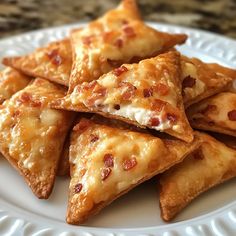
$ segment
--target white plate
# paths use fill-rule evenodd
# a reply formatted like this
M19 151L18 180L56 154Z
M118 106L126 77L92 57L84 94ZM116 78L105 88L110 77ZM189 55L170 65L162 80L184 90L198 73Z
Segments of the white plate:
M23 180L9 164L4 159L0 157L0 235L23 235L68 236L72 236L76 235L85 236L113 236L136 235L149 236L153 235L164 236L203 236L220 235L229 236L236 235L236 179L232 180L205 193L193 202L176 218L174 222L168 224L163 222L160 218L159 202L156 183L152 180L136 188L116 201L92 219L87 222L84 226L73 226L65 224L65 218L67 195L68 179L61 178L57 178L53 192L49 200L38 200L31 192ZM179 33L185 33L189 35L188 43L178 48L186 55L198 57L208 62L217 62L227 66L236 67L236 41L217 35L197 30L181 27L162 24L150 23L151 26L160 30L165 31ZM0 41L0 57L19 55L30 52L35 48L66 36L71 28L80 27L81 23L75 25L65 26L32 32L9 38Z

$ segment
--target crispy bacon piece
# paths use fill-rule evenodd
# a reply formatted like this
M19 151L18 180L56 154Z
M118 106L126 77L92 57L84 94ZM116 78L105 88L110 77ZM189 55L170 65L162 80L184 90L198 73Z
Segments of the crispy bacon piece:
M188 76L183 80L182 85L182 87L183 89L189 87L187 88L192 88L196 83L196 79L191 77L192 76Z
M145 98L153 96L153 89L151 88L147 89L144 89L143 91L143 95Z
M164 96L168 94L169 93L169 89L168 86L162 83L158 83L154 88L155 91L162 96Z
M166 104L167 103L163 101L158 99L154 99L156 100L152 103L151 109L158 112L162 112L161 111Z
M128 70L125 66L122 66L113 70L113 74L118 77L119 76L125 72L129 71Z
M119 38L115 41L114 45L118 48L122 48L123 46L123 40L120 38Z
M127 25L127 26L124 27L123 30L125 34L128 38L132 38L136 36L136 34L133 28L132 27Z
M114 165L114 158L112 154L108 153L106 155L105 153L103 160L106 167L113 167Z
M91 134L90 137L90 142L93 143L97 141L98 139L99 141L99 137L97 135Z
M200 113L202 114L206 114L208 112L212 112L217 111L217 107L218 106L209 104L208 106L207 104L207 107L203 109Z
M131 157L131 158L124 161L123 164L123 168L126 172L127 171L133 168L137 165L137 161L135 157Z
M175 114L167 113L166 116L169 121L174 123L175 122L177 121L177 116Z
M103 181L108 178L112 170L110 169L112 168L103 168L101 172L101 177L102 181Z
M60 55L59 54L58 50L56 49L53 50L47 53L47 55L53 64L58 66L62 64L62 59Z
M83 187L81 183L79 183L75 185L74 189L75 193L80 193L82 189L82 187Z
M228 116L229 120L234 121L236 121L236 110L231 110L233 111L228 112Z
M135 94L135 92L137 89L135 86L128 82L121 82L118 87L123 88L124 88L124 90L122 94L122 99L126 101L132 100L130 99L133 98Z
M156 117L152 117L150 120L150 122L149 122L151 126L158 126L160 124L160 120L157 118Z

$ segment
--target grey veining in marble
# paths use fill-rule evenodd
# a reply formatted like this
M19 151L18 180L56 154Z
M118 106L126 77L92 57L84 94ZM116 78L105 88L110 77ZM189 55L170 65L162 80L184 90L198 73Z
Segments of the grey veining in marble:
M35 0L0 0L0 37L5 37L36 29L61 25L94 19L101 15L107 10L116 6L120 2L117 0ZM236 0L138 0L143 18L148 21L161 22L198 28L218 33L234 38L236 38Z

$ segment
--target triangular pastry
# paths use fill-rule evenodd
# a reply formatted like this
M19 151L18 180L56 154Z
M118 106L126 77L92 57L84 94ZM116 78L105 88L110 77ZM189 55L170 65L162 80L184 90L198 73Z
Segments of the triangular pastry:
M231 148L236 149L236 138L232 136L224 134L217 133L213 132L206 132L210 135L216 139L223 143L227 146Z
M189 120L191 124L194 128L222 133L234 136L236 137L236 94L229 92L222 92L193 105L187 109L187 113Z
M78 111L93 112L99 113L105 116L123 120L129 123L162 131L186 141L191 141L193 137L192 130L187 121L184 110L181 91L179 56L179 52L170 52L160 55L154 58L143 60L137 64L125 64L102 76L98 80L90 82L85 82L80 85L77 85L74 91L61 100L55 101L52 105L53 107Z
M165 221L169 221L195 198L201 193L206 191L216 185L236 176L236 150L228 147L206 134L201 134L203 141L203 143L197 152L186 157L182 162L171 168L160 177L160 200L161 216Z
M139 184L162 172L171 166L183 160L183 158L194 150L199 147L200 142L197 136L192 143L188 143L178 140L162 140L151 135L94 123L93 121L86 119L82 119L73 129L71 137L70 156L71 180L69 188L69 194L67 216L67 222L71 224L81 224L91 216L97 213L104 207Z
M27 86L27 85L30 81L30 78L27 76L9 67L8 67L0 71L0 104L4 102L6 99L10 98L13 94Z
M43 47L37 49L33 52L27 55L23 56L4 58L2 62L6 65L14 68L18 70L27 75L35 77L41 77L51 81L65 86L69 86L69 80L72 64L72 54L71 47L69 38L64 40L53 42Z
M236 93L236 69L225 67L220 65L216 63L209 63L208 66L215 71L217 72L215 73L220 73L225 75L233 79L232 81L232 85L230 86L229 91Z
M183 44L187 38L187 35L183 34L171 34L163 32L160 32L146 25L140 18L135 1L136 0L123 0L117 8L108 12L100 18L88 24L87 26L80 30L72 30L71 37L73 56L73 65L70 80L70 87L69 91L71 92L77 84L87 81L87 82L98 79L100 76L125 63L133 63L149 57L155 56L177 44Z
M48 107L48 103L54 98L64 97L65 92L64 90L51 83L42 79L36 79L33 83L29 85L24 89L13 95L10 99L5 101L0 107L0 151L3 155L16 169L24 178L34 193L39 198L48 198L52 189L57 169L58 162L62 149L65 137L71 125L73 114L67 111L54 110Z
M209 64L205 63L200 60L196 58L188 58L184 56L181 56L182 78L182 87L183 97L185 108L203 99L225 90L226 90L231 86L232 78L227 74L223 74L212 68Z

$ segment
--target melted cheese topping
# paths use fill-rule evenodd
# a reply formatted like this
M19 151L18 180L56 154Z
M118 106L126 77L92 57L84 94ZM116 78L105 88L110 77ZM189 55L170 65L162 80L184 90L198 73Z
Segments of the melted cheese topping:
M84 83L76 88L70 95L70 98L73 105L82 104L90 109L95 108L96 110L115 115L137 122L141 125L148 126L157 130L163 130L172 128L177 132L182 132L183 130L180 120L183 119L179 108L181 92L176 78L179 76L177 66L172 60L172 54L168 54L151 59L143 60L138 64L124 65L127 70L119 76L115 75L113 71L99 78L96 82L99 87L106 90L106 95L96 98L96 92L91 89L83 89L83 87L90 86L91 83ZM174 124L166 118L166 114L173 114L179 118ZM156 100L161 101L163 107L159 110L155 110ZM128 101L123 99L124 93L128 93L131 89L131 97ZM145 97L144 94L144 90L152 90L151 96ZM155 125L150 121L152 118L159 119L159 124ZM167 92L164 93L158 89L159 84L163 86ZM114 109L117 104L120 109ZM92 105L87 103L92 100Z
M79 210L83 215L83 211L89 211L92 206L111 199L123 191L128 189L140 181L158 170L162 157L168 155L168 151L162 141L149 135L137 133L125 130L107 127L102 125L90 124L88 129L80 135L74 131L72 138L72 143L70 149L70 162L74 164L70 186L73 193L75 184L81 183L83 187L81 192L75 195L71 201L75 202L77 198L80 198L79 205ZM109 175L105 180L102 180L101 173L104 167L104 154L112 154L113 158L113 166ZM124 161L131 158L135 158L137 163L129 170L124 170ZM99 138L96 142L90 143L91 135L95 135Z
M7 68L4 69L4 70L0 72L0 103L1 103L5 100L11 97L13 94L27 86L27 85L30 81L30 79L26 76L9 67Z
M70 123L70 119L67 112L63 111L58 111L47 108L47 104L49 101L51 96L57 97L61 97L65 94L60 89L46 81L39 79L23 90L15 94L11 99L4 103L2 108L0 110L0 149L12 159L17 165L19 169L24 171L26 169L34 173L40 173L40 181L48 178L47 174L54 171L55 173L56 163L59 158L61 149L63 145L64 139ZM32 103L32 92L35 100L37 95L41 103ZM24 97L27 94L26 100L22 100ZM38 94L33 93L36 89Z

